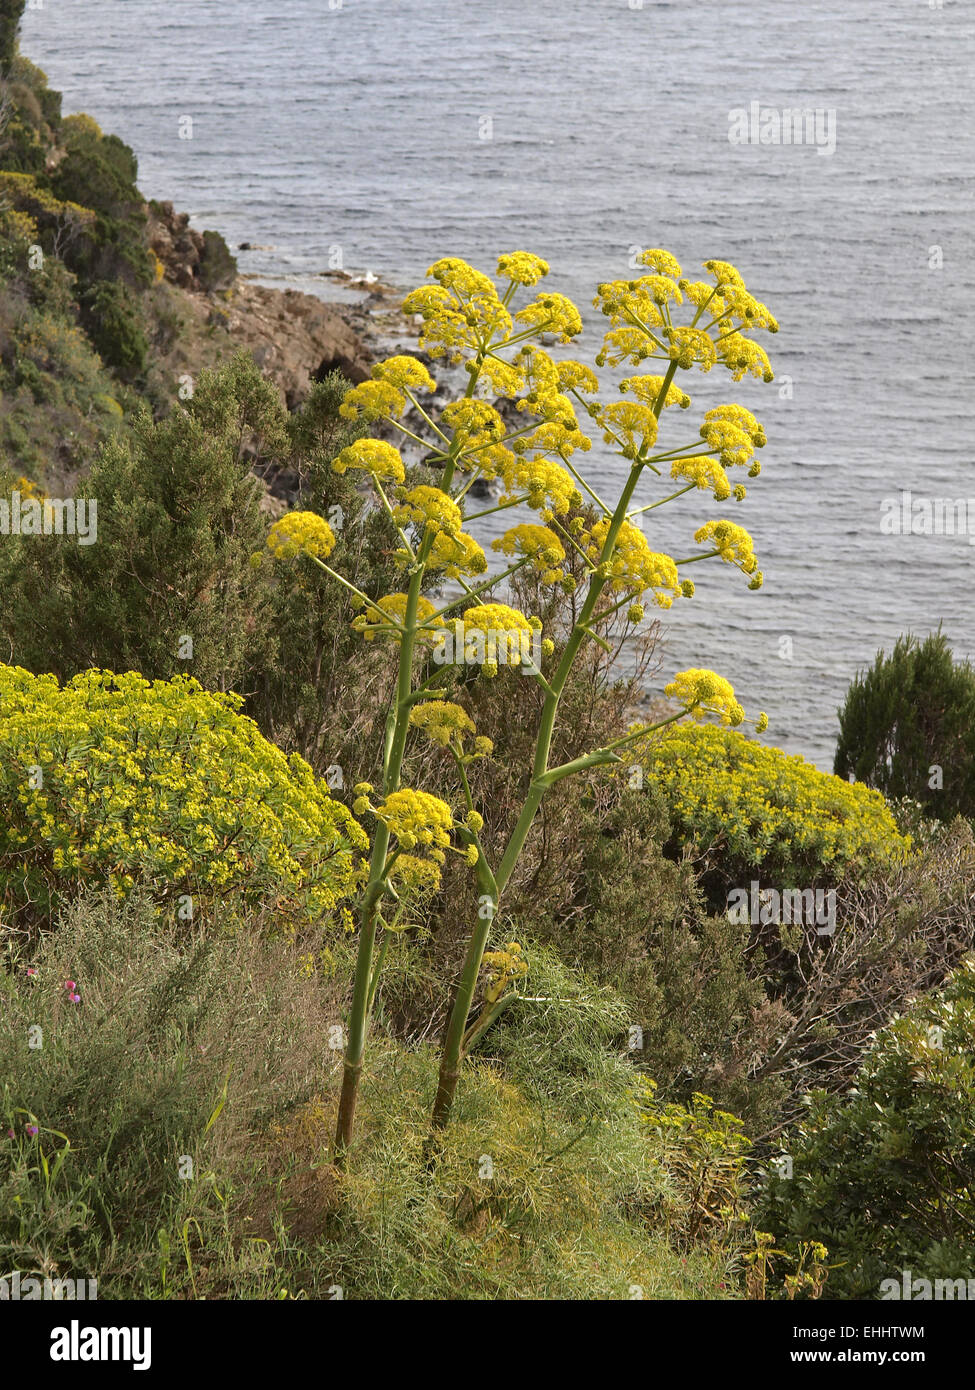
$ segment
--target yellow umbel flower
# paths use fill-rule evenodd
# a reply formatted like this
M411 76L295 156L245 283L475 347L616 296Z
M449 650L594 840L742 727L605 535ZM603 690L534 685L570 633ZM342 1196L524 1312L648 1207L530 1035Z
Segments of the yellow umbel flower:
M487 635L501 635L524 632L531 635L534 629L530 621L519 611L499 602L472 606L463 615L462 620L467 631L479 631Z
M549 273L549 264L541 258L528 252L520 251L500 255L497 264L497 273L521 285L532 286Z
M555 363L547 353L536 347L526 346L519 357L525 367L525 390L516 403L518 410L533 415L544 423L529 435L513 440L511 446L515 453L540 452L558 454L564 457L577 449L588 451L592 443L580 430L573 404L561 390L559 373Z
M710 520L694 533L694 540L701 544L711 542L721 559L734 564L748 575L756 574L757 564L752 537L745 529L728 520Z
M764 428L752 413L739 404L726 404L712 408L705 413L704 421L728 421L748 435L755 448L763 448L767 443L767 437Z
M709 260L703 263L704 268L712 274L719 290L729 287L733 289L745 290L745 283L740 273L734 266L727 262L718 260Z
M464 397L445 406L440 423L452 431L456 454L460 456L473 449L481 451L473 462L480 466L482 462L480 455L487 447L504 439L506 430L503 420L495 407L484 401Z
M479 665L486 677L496 676L499 665L514 666L536 664L533 649L536 629L540 624L537 619L530 620L517 610L501 603L488 603L472 607L449 625L453 632L454 648L457 662Z
M424 364L414 357L407 355L394 355L375 364L372 369L372 374L375 379L388 383L400 390L421 390L427 392L435 392L436 382Z
M527 506L540 511L543 521L554 515L562 516L581 504L582 497L571 475L562 466L541 458L528 459L518 458L504 472L504 491L500 499L503 504L523 494L527 494Z
M448 354L451 361L458 362L468 353L482 350L489 341L498 344L506 340L511 330L511 315L501 302L491 280L459 258L443 258L430 267L428 274L439 282L436 286L422 287L408 295L403 302L403 312L421 316L420 345L436 358Z
M497 357L492 356L485 359L481 365L481 383L485 389L490 389L495 395L512 399L525 389L525 380L519 368Z
M661 329L661 335L668 340L668 356L683 369L689 369L696 363L702 372L709 372L718 359L719 349L705 330L689 327L668 327Z
M404 788L391 793L375 809L375 816L385 824L404 850L409 851L417 848L429 851L449 847L450 831L453 826L453 814L449 805L434 795L415 789Z
M565 549L559 537L546 527L528 523L524 523L511 528L501 537L492 542L492 548L501 551L509 557L519 554L530 559L543 584L559 583L565 575L561 566L565 559Z
M398 642L406 618L407 596L404 592L384 596L377 601L369 604L365 612L353 620L352 627L361 633L367 641L372 641L377 634L389 637ZM431 623L436 610L433 604L421 595L418 599L417 610L417 623L433 626L442 626L442 620L436 619ZM417 632L418 640L434 640L431 630Z
M533 405L526 402L522 408L540 416L546 415L556 406L551 418L543 418L534 430L513 440L510 451L521 458L530 454L536 457L550 455L566 458L578 448L587 451L591 448L591 440L581 432L571 411L559 411L553 398L549 397L543 400L539 398Z
M434 279L441 285L465 298L472 298L478 295L496 296L495 286L489 277L471 266L461 258L446 257L440 259L428 268L427 276Z
M731 495L731 486L724 468L720 462L705 455L681 458L674 461L671 467L671 478L682 479L695 484L698 489L712 489L715 500L724 501Z
M732 685L724 678L711 671L703 669L690 669L679 673L665 688L666 695L684 705L693 718L701 721L709 714L718 714L724 725L740 725L744 719L744 711L736 699Z
M681 266L673 255L665 250L658 248L651 248L644 251L637 256L638 262L657 273L669 276L678 281L681 276Z
M680 288L686 300L697 308L710 314L713 320L720 317L724 308L724 299L716 286L703 281L690 281L682 278L679 282Z
M521 309L515 316L518 321L539 331L556 335L561 343L569 342L582 331L582 320L578 309L567 297L556 293L545 292L538 295L535 300Z
M593 303L610 321L614 328L621 329L631 326L644 330L660 327L665 321L662 309L673 298L680 302L680 292L674 283L664 277L649 276L630 281L616 280L598 284Z
M754 461L754 446L751 434L728 418L706 419L699 430L700 435L711 448L718 452L723 467L743 466L747 467Z
M431 571L443 571L448 579L458 579L464 576L474 576L485 573L487 569L487 560L481 547L468 533L462 531L455 535L437 532L427 562L427 568Z
M627 593L636 599L649 590L653 590L655 601L660 608L672 607L673 597L681 595L681 587L675 562L670 556L651 551L643 533L630 522L624 521L620 527L612 557L601 565L600 570L609 581L609 587L618 593ZM598 562L608 534L610 522L605 518L594 525L588 539L587 553L594 564Z
M598 417L604 429L604 441L609 444L618 443L623 457L632 461L652 446L657 438L658 420L650 405L627 401L609 403Z
M387 442L375 439L365 438L356 441L342 450L332 463L332 470L342 475L349 469L363 470L380 480L390 480L402 484L406 475L401 455L397 449Z
M401 490L399 503L393 510L394 517L400 525L414 524L422 530L427 528L434 532L442 532L449 536L455 536L461 531L462 515L460 509L450 496L437 487L426 485L419 485L407 490Z
M520 944L516 942L509 942L504 950L486 951L481 959L487 968L485 998L488 1003L497 1002L511 981L527 974L529 967L523 956Z
M589 366L572 359L564 359L556 363L556 372L559 389L563 391L572 389L583 394L596 394L599 389L599 381L594 371Z
M640 375L626 378L620 382L620 392L630 391L645 405L654 407L664 383L664 377L660 375ZM673 382L668 388L661 408L676 405L685 410L691 405L691 397Z
M717 351L723 363L731 373L734 380L738 381L747 373L768 383L775 379L767 353L757 344L737 332L717 343Z
M722 289L722 325L729 325L736 318L740 326L751 330L762 329L772 333L778 332L779 327L778 322L767 307L743 289L727 286Z
M327 521L315 513L307 511L297 511L286 514L273 524L267 538L267 546L277 559L293 558L302 552L321 559L327 559L336 545L336 537Z
M450 747L452 743L462 744L464 735L476 733L475 725L464 709L456 703L435 699L414 706L409 715L409 723L423 732L435 743L444 748Z
M441 873L439 865L431 860L408 854L399 854L395 860L389 872L389 878L401 891L405 890L413 895L422 896L431 894L439 890L441 883Z
M361 383L347 390L338 411L341 418L353 421L361 420L370 423L380 418L399 419L406 407L406 398L402 391L386 381L373 380Z
M602 349L597 353L594 360L597 367L602 367L608 363L615 366L624 361L629 361L638 364L655 355L655 348L650 336L641 329L629 327L611 330L605 335Z

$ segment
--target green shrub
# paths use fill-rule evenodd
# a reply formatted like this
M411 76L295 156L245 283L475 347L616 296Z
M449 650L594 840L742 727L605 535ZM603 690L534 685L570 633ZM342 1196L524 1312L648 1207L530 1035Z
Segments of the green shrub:
M100 280L82 298L83 315L90 339L104 361L125 380L131 380L145 371L149 346L138 301L123 283Z
M366 847L366 837L345 807L332 800L306 764L268 744L251 721L239 715L240 697L207 693L189 678L150 684L138 675L91 671L60 687L53 676L34 677L23 669L0 666L0 790L4 817L0 833L0 897L11 923L44 921L59 900L86 884L106 882L123 894L141 879L186 915L185 895L205 909L217 898L239 892L252 903L268 907L279 922L317 917L335 908L359 880L353 850Z
M97 215L94 235L69 253L68 264L89 289L98 282L122 280L131 288L146 288L153 283L154 271L147 244L147 219L144 202L137 186L137 162L131 149L115 135L103 135L94 127L75 125L72 129L65 156L47 178L54 195L92 210Z
M330 1163L336 1070L321 1042L342 1014L334 977L305 976L292 946L246 931L215 933L174 927L138 889L123 903L109 892L85 893L28 961L0 974L0 1269L34 1276L98 1278L98 1298L330 1299L340 1285L345 1299L564 1299L715 1298L732 1296L735 1245L711 1222L697 1242L669 1243L660 1229L663 1205L681 1231L695 1208L696 1151L682 1155L682 1138L647 1126L626 1067L600 1059L597 1039L574 1063L578 1099L588 1090L601 1118L587 1125L544 1092L526 1093L493 1063L472 1061L458 1097L456 1120L432 1163L425 1154L437 1059L426 1045L411 1050L380 1037L360 1102L365 1141L343 1176Z
M233 283L237 274L237 263L220 233L211 230L207 230L202 233L204 244L199 264L199 278L202 285L208 292L216 292L229 288Z
M858 780L892 798L908 798L919 803L925 815L949 822L958 814L975 818L975 670L967 663L954 663L948 642L940 630L920 642L910 635L899 639L889 657L880 651L872 668L856 677L839 714L840 732L833 770L841 776L855 775Z
M883 1279L894 1278L900 1286L903 1269L928 1280L973 1277L972 1254L975 1243L975 958L968 957L937 994L917 1000L908 1011L879 1032L856 1077L856 1084L845 1096L828 1098L820 1091L810 1096L807 1117L789 1134L785 1147L792 1164L792 1178L772 1172L758 1222L786 1248L795 1249L800 1241L819 1241L828 1248L831 1270L826 1295L844 1298L879 1298Z
M156 424L145 410L137 414L130 432L108 438L78 492L98 501L98 544L81 546L57 537L11 538L0 554L0 620L15 664L69 678L84 669L138 670L151 680L185 672L212 689L234 688L242 680L249 660L255 668L267 657L268 586L250 560L264 545L268 525L259 508L260 491L243 450L248 443L272 452L285 447L284 416L275 392L245 355L218 374L201 372L193 399Z
M189 673L209 688L247 691L246 711L284 751L300 753L319 773L339 765L355 778L369 775L381 741L389 668L381 648L362 642L349 625L355 615L347 592L301 561L273 564L265 545L269 523L251 467L256 456L262 472L286 471L301 479L301 505L329 518L337 536L337 553L364 590L377 596L388 591L394 573L395 527L357 491L354 479L330 471L329 462L353 433L336 412L345 386L337 375L315 385L303 409L290 417L249 356L240 353L217 372L201 371L192 397L156 422L145 412L130 412L114 439L106 442L76 492L98 500L98 545L80 546L55 538L9 538L0 551L0 627L13 662L35 671L52 671L63 680L91 667L139 671L150 679ZM86 339L46 318L43 334L29 315L21 321L19 363L39 361L38 391L60 386L72 399L39 413L29 387L10 371L11 392L0 407L0 435L23 447L39 426L78 420L70 401L85 402L92 422L117 423L116 391L85 348ZM30 338L56 346L60 371L50 380Z
M0 16L0 62L5 68L12 60L16 52L18 31L27 0L5 0Z
M296 973L293 947L260 939L255 932L215 933L171 923L140 889L121 902L112 891L86 892L63 911L56 931L41 938L36 952L0 973L0 1270L52 1277L98 1278L100 1298L192 1296L198 1268L207 1264L206 1246L223 1251L219 1271L208 1283L212 1297L275 1297L284 1281L275 1268L271 1248L242 1218L230 1234L227 1210L238 1204L249 1173L248 1149L276 1118L283 1120L321 1078L322 1034L340 1015L336 992ZM287 1266L292 1242L279 1230L274 1253Z
M275 562L264 548L259 571L270 604L266 649L255 647L248 665L247 688L254 692L247 707L270 739L306 758L320 772L332 765L352 774L350 783L371 776L379 753L392 672L382 651L374 644L364 644L350 624L356 615L349 591L335 584L325 573L296 556L288 563ZM313 385L303 406L287 418L288 445L281 464L298 478L299 492L296 505L328 519L337 541L333 557L364 591L377 598L388 591L396 572L393 555L400 541L389 519L362 494L352 477L332 471L331 462L363 429L339 418L338 411L348 384L336 371Z
M668 1238L685 1247L705 1237L728 1241L736 1224L748 1221L744 1205L747 1185L746 1161L751 1147L738 1117L715 1107L712 1098L702 1093L694 1093L687 1107L663 1100L654 1081L644 1081L638 1093L641 1118L646 1129L656 1137L662 1151L661 1161L670 1182L653 1216L663 1220Z
M541 908L521 908L533 934L552 944L568 964L617 989L627 1002L626 1033L637 1028L631 1056L670 1092L687 1098L695 1091L706 1090L757 1127L774 1115L780 1091L776 1081L745 1081L747 1065L760 1055L780 1020L767 1003L761 977L761 953L750 947L749 936L725 914L707 914L689 862L674 864L661 851L670 834L665 801L650 784L639 790L615 783L613 797L597 804L591 797L572 807L569 830L549 850L562 878L565 896L561 901L546 893Z
M781 888L809 888L849 873L905 861L911 842L899 833L892 814L879 793L821 772L803 759L754 742L737 731L719 726L675 724L646 750L645 774L663 789L678 845L690 841L705 856L702 871L719 904L728 887L746 887L760 871L766 882Z
M527 973L519 979L519 998L477 1044L478 1055L498 1062L509 1079L544 1105L557 1101L565 1117L593 1125L607 1123L619 1110L621 1097L629 1095L634 1075L626 1050L631 1014L626 1001L613 989L568 966L552 948L528 943L523 947Z

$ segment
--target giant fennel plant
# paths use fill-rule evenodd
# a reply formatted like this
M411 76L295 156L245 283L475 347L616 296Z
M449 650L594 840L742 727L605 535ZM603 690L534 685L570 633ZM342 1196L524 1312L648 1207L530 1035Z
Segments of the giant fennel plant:
M274 524L268 545L282 559L308 557L353 592L363 639L388 643L397 660L397 680L386 726L381 789L358 783L353 810L373 825L369 876L359 904L359 941L336 1137L340 1162L351 1141L369 1021L389 933L405 928L416 895L436 889L447 852L464 854L477 881L473 925L446 1027L433 1122L436 1129L448 1122L463 1056L513 996L524 968L516 942L486 954L495 915L546 793L563 778L623 761L627 745L647 736L646 725L559 766L550 762L562 695L574 663L607 617L623 609L634 631L644 619L647 601L664 609L695 591L681 570L708 557L730 562L756 590L763 583L749 533L731 519L705 519L694 533L697 550L677 560L650 547L640 516L697 489L721 502L746 496L732 469L757 477L765 432L750 411L735 403L708 409L698 430L658 438L666 409L681 417L692 401L674 381L679 370L725 368L737 382L747 373L771 381L769 358L751 333L777 330L776 321L728 262L706 261L707 280L687 280L673 255L657 248L641 254L645 275L599 284L594 303L608 319L608 331L592 365L547 351L541 343L569 344L583 332L580 312L565 295L535 288L550 269L541 258L521 250L498 258L500 286L459 258L439 259L402 307L421 321L420 348L467 371L464 394L436 412L421 400L437 387L424 363L400 354L376 364L372 379L348 390L341 411L348 420L383 425L405 448L420 447L436 481L407 486L403 455L388 439L361 437L333 460L336 471L361 470L398 530L403 588L373 600L327 564L336 539L325 519L308 512L294 512ZM530 784L502 851L492 856L481 835L484 822L471 790L470 763L493 752L461 705L450 699L461 679L496 677L499 664L516 666L543 691ZM529 567L542 585L576 585L565 563L571 552L584 576L572 628L557 651L536 617L510 606L505 580ZM739 726L746 717L728 681L708 670L681 671L666 689L679 711L653 728L687 715ZM454 759L459 810L420 787L401 784L409 738L431 739ZM598 495L577 460L592 447L581 418L629 465L620 495L611 503ZM534 517L513 524L494 544L508 564L491 575L485 553L467 527L477 517L518 508ZM604 401L596 369L625 367L617 395ZM646 474L661 479L661 497L634 508L635 489ZM493 482L497 500L477 512L469 511L473 486ZM484 1009L470 1022L478 975L486 960L490 974ZM424 594L432 579L453 582L457 594L436 602Z

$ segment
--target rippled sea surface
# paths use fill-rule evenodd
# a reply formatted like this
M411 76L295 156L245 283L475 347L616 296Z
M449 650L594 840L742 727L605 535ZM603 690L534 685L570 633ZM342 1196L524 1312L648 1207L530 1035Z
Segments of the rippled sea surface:
M967 535L882 535L882 501L910 488L915 497L969 499L975 534L975 260L973 256L975 20L968 5L920 0L835 0L784 6L780 0L643 0L273 0L47 0L26 15L21 47L65 94L65 111L85 109L135 148L143 191L192 212L194 223L272 249L240 253L241 270L322 289L312 278L340 246L344 263L408 286L440 255L459 254L490 270L498 250L527 247L552 261L548 285L588 304L595 281L627 275L632 247L667 246L691 272L708 256L731 260L783 325L770 346L777 382L734 384L726 374L682 374L695 399L680 438L707 406L736 398L756 411L770 435L762 472L739 507L690 493L646 527L655 548L689 554L691 532L707 516L729 514L752 530L767 582L754 594L738 572L715 561L691 569L699 594L665 614L664 670L707 665L730 677L747 708L770 713L768 740L831 768L839 705L853 673L908 630L923 635L942 623L959 659L974 656L973 547ZM729 111L751 105L835 112L835 152L809 146L729 143ZM598 492L613 493L623 467L595 451L585 459ZM601 330L590 310L588 341Z

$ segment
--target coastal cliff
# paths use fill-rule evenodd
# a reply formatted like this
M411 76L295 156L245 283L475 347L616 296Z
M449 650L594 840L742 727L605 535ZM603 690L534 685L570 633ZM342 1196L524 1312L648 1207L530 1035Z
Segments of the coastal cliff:
M136 156L125 144L86 115L61 116L61 94L49 87L44 73L18 52L0 70L0 469L46 488L70 487L88 465L106 431L125 428L144 405L159 419L192 392L196 377L244 348L278 389L289 411L302 405L314 382L335 369L355 383L367 377L373 355L367 341L374 309L394 292L375 282L363 288L361 303L331 304L312 294L269 287L239 274L236 260L218 231L197 229L169 202L148 202L138 188Z

